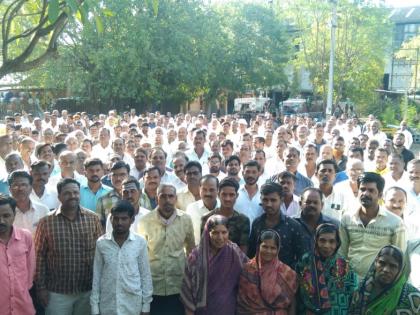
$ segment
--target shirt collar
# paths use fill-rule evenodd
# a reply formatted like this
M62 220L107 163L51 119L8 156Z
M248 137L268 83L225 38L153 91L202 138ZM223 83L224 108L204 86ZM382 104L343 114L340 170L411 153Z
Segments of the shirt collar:
M59 215L65 216L62 214L61 207L62 209L62 205L60 205L57 209L56 211L55 209L54 215L58 216ZM82 212L82 207L79 206L78 213L80 216L84 216L85 215L83 211Z

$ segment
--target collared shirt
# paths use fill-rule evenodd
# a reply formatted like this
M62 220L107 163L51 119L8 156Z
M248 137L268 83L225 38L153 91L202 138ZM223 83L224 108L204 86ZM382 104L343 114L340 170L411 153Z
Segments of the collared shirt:
M45 205L38 203L34 202L30 200L30 209L25 212L21 211L17 206L15 215L14 226L28 230L34 235L38 224L41 219L47 215L50 211Z
M76 171L74 171L74 173L73 178L77 181L78 181L80 185L87 185L87 178ZM61 173L58 174L49 178L48 185L50 185L52 187L56 187L59 181L63 178Z
M295 188L293 193L298 196L299 196L302 194L303 190L309 187L313 187L313 182L308 178L302 175L302 174L297 171L295 174L296 179L295 182ZM271 181L278 182L278 174L276 174L271 177Z
M245 215L249 218L251 226L254 220L258 217L263 214L263 209L260 204L262 199L260 198L261 194L259 189L257 186L257 191L252 198L250 198L247 190L246 190L245 186L241 186L238 192L238 196L235 203L234 208L237 211Z
M130 166L130 170L134 168L135 168L135 164L134 160L129 154L125 153L123 157L123 161Z
M233 242L240 246L248 246L249 241L250 225L249 218L246 216L234 210L232 216L228 218L229 239ZM201 227L200 231L203 232L206 223L209 217L216 214L221 214L219 208L215 208L217 209L211 211L203 216L202 215Z
M301 211L299 201L300 201L299 197L294 194L293 195L293 199L287 208L284 202L284 200L281 204L280 209L283 214L288 216L291 217L297 216L300 212Z
M392 177L392 173L390 172L384 175L383 177L385 181L384 193L385 192L391 187L395 187L394 186L402 188L405 190L406 188L410 186L410 182L409 178L408 173L404 171L400 179L396 180Z
M140 202L141 206L151 211L157 207L157 196L154 198L149 197L146 191L143 190L142 197L141 195Z
M283 160L281 160L277 155L274 157L269 159L268 158L264 168L270 170L271 174L277 174L281 172L286 170L286 168Z
M139 171L134 165L134 167L130 169L130 176L132 176L136 178L138 180L142 179L143 177L144 171L145 171L147 167L146 166L143 170Z
M202 216L203 216L214 209L209 209L205 206L203 201L199 200L192 203L187 206L186 213L191 216L194 231L195 243L199 244L201 237L201 228ZM215 208L216 208L220 207L220 203L219 199L216 199L216 204Z
M194 196L189 190L187 186L177 192L177 197L176 208L177 208L183 211L186 211L188 205L196 201L197 201Z
M102 160L103 162L107 162L108 158L112 153L113 155L113 151L110 145L104 148L99 142L98 144L94 145L92 149L91 157L98 158Z
M303 237L305 244L310 244L310 249L314 248L315 238L315 230L313 230L306 224L302 218L301 213L297 216L293 218L301 225L303 233ZM334 224L338 229L341 223L337 220L321 213L319 218L317 222L317 226L326 223Z
M330 195L329 195L324 198L324 206L322 210L322 213L339 221L341 221L342 216L347 210L348 212L348 207L352 207L352 209L354 209L354 205L350 205L346 202L347 196L342 192L334 188L333 189Z
M58 195L56 187L55 189L49 185L45 185L44 194L40 197L38 196L33 189L30 195L30 199L35 202L45 205L49 210L53 210L57 208L58 208L61 203L58 199Z
M108 216L110 212L112 207L120 200L121 200L121 196L117 193L115 189L114 189L99 198L96 204L96 210L95 212L100 216L102 224L105 225L107 216Z
M187 151L186 152L187 157L188 155L189 161L198 161L202 166L202 174L204 174L204 175L209 173L208 159L211 155L211 153L206 150L204 150L203 154L199 158L194 148L193 148Z
M91 296L90 298L92 314L139 314L143 312L150 312L150 304L152 300L153 288L147 249L147 244L144 238L130 231L128 238L121 247L115 242L112 233L108 233L100 237L97 241L93 269L93 280Z
M80 188L80 205L85 208L95 212L97 207L97 205L99 198L105 195L111 191L114 189L110 187L105 185L101 185L99 189L96 193L93 193L89 186L87 185L82 185Z
M278 224L271 229L276 230L282 240L280 241L281 247L279 253L279 259L284 263L294 269L297 262L303 255L306 252L310 250L309 245L304 243L302 228L297 221L281 213L281 210L279 213L280 219ZM266 214L264 214L257 218L253 223L250 237L248 255L250 257L255 257L259 235L262 231L268 228L266 224Z
M32 286L35 267L35 252L31 234L25 230L13 227L11 236L7 244L0 241L0 279L1 283L0 306L0 314L15 315L30 315L35 314L35 310L33 306L32 300L29 294L29 290Z
M136 233L138 224L142 217L149 213L151 211L140 206L139 208L139 212L135 215L134 220L135 221L131 224L130 229L131 232ZM113 230L112 224L111 221L111 214L109 214L107 218L106 225L106 232L107 234L111 234Z
M420 238L413 240L409 240L407 246L407 257L409 257L409 259L411 267L411 271L410 275L409 282L418 289L420 289L420 268L417 266L420 266Z
M40 220L35 237L35 243L37 259L36 282L38 288L62 294L74 294L91 291L92 279L93 263L96 241L102 233L102 227L98 216L94 213L81 207L75 220L70 220L63 215L60 207L47 216Z
M365 227L359 215L360 209L350 212L345 213L341 221L340 231L340 235L342 243L339 250L344 257L349 260L357 273L362 278L364 278L380 249L386 245L395 245L404 251L406 246L405 229L402 219L384 208L380 207L377 216L372 219Z
M161 221L157 208L145 216L140 220L137 231L141 235L146 239L148 246L149 259L153 282L153 295L166 296L180 293L186 260L186 253L188 256L195 245L193 228L191 218L185 213L176 209L176 218L170 225L164 225Z
M264 172L259 176L257 183L259 187L260 187L266 183L268 179L269 181L272 175L267 168L264 168Z

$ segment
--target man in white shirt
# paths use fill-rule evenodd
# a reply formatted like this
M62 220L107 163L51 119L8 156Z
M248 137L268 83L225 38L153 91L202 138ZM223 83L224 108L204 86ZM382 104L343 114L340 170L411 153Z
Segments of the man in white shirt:
M51 164L48 162L40 160L32 163L30 172L33 179L33 188L30 196L31 200L35 202L40 203L48 207L49 210L53 210L57 208L60 204L58 197L57 191L56 187L48 185L51 169Z
M8 154L12 152L13 146L12 138L8 135L4 135L0 136L0 175L5 175L6 173L5 159Z
M282 187L284 195L283 200L280 207L281 212L286 215L290 217L295 217L299 215L301 210L300 207L300 200L298 196L294 194L296 177L293 173L286 171L282 171L284 172L279 173L277 177L279 183Z
M209 173L207 161L211 154L205 149L206 135L204 130L198 129L200 130L195 130L193 136L193 148L187 151L186 154L188 157L189 161L197 161L201 164L203 171L204 175Z
M407 165L407 170L409 177L410 184L406 189L408 201L408 205L410 209L415 209L416 211L420 211L420 159L412 159Z
M408 173L404 171L404 161L401 155L397 154L393 154L388 157L388 163L387 167L390 171L383 176L385 182L385 186L384 191L393 186L397 186L403 188L409 186L409 178Z
M130 176L128 179L124 180L122 184L121 191L122 200L126 200L133 206L134 210L134 222L130 227L130 231L135 233L139 222L143 216L151 211L142 207L141 206L141 199L142 191L139 183L134 177ZM106 233L112 233L113 229L112 221L111 220L112 214L111 212L107 219L106 226Z
M108 158L113 152L113 151L110 145L110 140L111 134L110 130L104 127L100 129L99 136L99 143L93 146L91 156L94 157L100 158L103 162L106 162Z
M264 150L255 150L252 157L260 166L260 175L257 183L260 187L264 184L265 184L267 180L269 180L272 175L269 170L265 168L266 160L266 154Z
M29 230L34 236L39 220L49 213L49 209L45 205L31 201L30 196L32 189L33 178L26 171L18 170L10 173L8 180L12 197L15 199L17 204L14 224L15 226Z
M407 128L407 122L403 120L400 124L400 130L405 136L405 147L409 150L411 146L413 143L413 137L411 133Z
M210 174L216 177L220 181L227 176L224 172L221 171L222 163L222 158L219 153L215 153L211 155L208 160L209 174ZM203 174L206 175L208 174Z
M196 244L200 244L201 235L200 231L201 225L202 219L201 221L202 216L215 209L220 207L220 202L217 197L218 195L218 190L219 180L214 176L209 174L202 177L200 181L200 195L201 199L192 203L187 206L186 213L190 215L193 224L194 234Z
M129 165L131 170L132 169L135 168L135 164L134 160L130 155L125 152L126 148L125 141L123 138L117 138L112 141L112 145L111 146L114 153L119 155L125 163Z
M61 173L51 177L50 176L49 183L50 186L55 187L61 179L66 178L72 178L78 181L80 185L87 185L87 181L86 177L80 174L76 170L76 161L77 157L75 153L70 151L66 150L60 153L59 158L59 164L61 171Z
M90 298L91 308L91 313L95 315L104 314L149 314L153 291L152 279L147 248L147 243L143 237L132 232L132 225L135 220L134 215L134 207L127 201L123 200L118 202L111 210L111 219L113 231L104 235L97 240L93 271L93 277L92 290Z

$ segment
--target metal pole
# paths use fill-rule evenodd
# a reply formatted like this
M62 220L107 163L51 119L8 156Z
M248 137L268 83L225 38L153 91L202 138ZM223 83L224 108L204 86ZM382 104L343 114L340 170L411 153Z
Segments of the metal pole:
M330 54L329 75L328 90L327 101L327 105L326 112L327 118L331 116L332 114L333 97L334 79L334 68L335 46L335 30L337 27L337 0L330 0L330 1L333 5L332 13L331 26L331 43Z

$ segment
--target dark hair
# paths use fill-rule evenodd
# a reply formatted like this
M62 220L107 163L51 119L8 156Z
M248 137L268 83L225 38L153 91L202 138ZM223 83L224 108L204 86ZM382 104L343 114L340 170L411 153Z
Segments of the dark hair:
M226 159L224 163L225 165L225 167L227 167L229 163L236 160L239 164L240 166L241 164L240 158L237 155L233 155L231 156L227 159Z
M201 134L205 139L206 137L206 133L204 129L198 129L194 130L194 136L199 135L197 134Z
M53 166L48 162L43 160L40 160L33 162L30 167L31 169L32 170L39 169L46 166L50 169Z
M166 151L159 147L153 147L152 149L151 147L149 154L149 158L148 156L149 160L150 160L153 154L153 153L158 151L163 152L165 159L167 158L167 154Z
M335 253L336 253L341 245L341 239L339 234L339 230L337 226L333 224L329 223L322 223L324 224L320 224L316 229L315 234L315 241L316 243L318 239L321 234L332 233L334 233L336 238L337 246Z
M296 182L296 176L292 173L288 171L282 171L284 172L280 172L276 177L279 182L280 182L281 179L288 178L290 178L294 181L292 182Z
M333 165L336 174L339 171L338 166L335 160L331 159L325 159L323 160L322 160L316 164L316 173L318 173L321 166L322 165Z
M307 191L310 191L317 192L319 195L322 203L323 201L323 195L322 191L318 188L312 187L308 187L304 189L301 194L301 199L302 199L304 195Z
M14 214L15 213L17 204L15 199L12 197L2 193L0 193L0 206L9 204L12 210Z
M403 156L397 153L393 153L389 156L392 160L392 158L396 158L399 159L404 165L404 161Z
M58 194L61 194L62 191L66 185L71 184L76 184L79 188L80 190L80 183L76 180L72 178L62 178L57 184L57 190Z
M57 156L63 151L67 149L67 145L64 143L59 143L55 144L52 148L53 150L53 153Z
M135 149L135 154L136 156L137 152L139 152L143 153L146 157L146 159L148 155L148 151L145 149L141 147L139 147Z
M147 174L154 171L158 171L158 172L160 176L162 175L160 169L156 166L150 166L152 167L148 167L143 173L143 177L147 176L145 175Z
M264 184L263 184L260 190L261 195L267 195L273 193L277 193L282 199L284 196L284 194L282 186L280 184L273 182L268 181Z
M134 177L133 176L129 176L127 179L122 182L122 186L133 183L136 186L137 190L141 190L139 181Z
M382 247L378 253L375 260L382 256L387 254L391 256L396 259L399 265L400 270L401 269L403 265L403 259L404 261L403 252L399 248L393 245L387 245L383 247Z
M199 169L200 173L202 173L202 168L201 164L197 161L188 161L184 167L184 172L186 173L187 170L193 167L195 167Z
M359 152L361 155L363 159L363 153L364 153L362 148L358 147L354 148L353 148L348 151L354 153Z
M123 161L118 161L114 163L113 163L110 169L111 172L116 170L118 169L125 168L127 171L128 174L130 171L130 166L126 163Z
M228 139L227 139L225 140L221 143L221 145L222 147L229 146L233 149L234 145L232 141Z
M258 154L263 154L264 158L266 158L266 154L264 150L260 149L258 149L254 151L253 156L255 159L255 155Z
M211 215L207 220L206 225L208 232L209 232L218 225L223 225L228 228L228 218L225 217L221 215Z
M357 182L357 186L359 190L361 184L370 183L376 183L377 188L379 193L382 194L384 189L385 183L385 181L382 176L376 173L372 172L366 172L364 173L358 177Z
M127 213L130 218L131 218L134 216L135 210L131 203L125 200L119 200L111 209L110 211L112 216L117 213Z
M341 136L337 136L332 140L335 141L340 141L345 142L344 138Z
M200 180L200 187L205 181L210 180L215 180L216 182L217 188L219 188L219 181L217 177L213 175L209 174L205 174L207 175L202 176Z
M378 147L376 150L376 152L382 152L386 153L387 156L391 155L390 154L390 153L386 148L382 147Z
M89 158L91 159L87 159L84 164L84 168L86 169L92 166L98 165L102 167L103 169L103 164L102 160L101 160L98 158Z
M281 240L280 236L277 231L276 231L272 229L264 229L260 234L258 238L257 247L264 241L267 240L274 240L276 244L278 250L279 252L281 244Z
M41 143L37 145L35 151L35 155L38 159L39 157L41 152L45 147L50 146L53 151L53 146L51 144L47 143Z
M214 158L216 158L221 162L222 160L222 156L221 158L220 154L216 153L214 153L207 159L210 160Z
M27 178L31 186L33 183L33 178L28 172L21 170L14 170L8 177L8 183L10 187L14 181L18 178Z
M246 167L256 167L258 171L258 173L261 169L261 167L257 161L253 160L250 160L243 165L243 169L244 171Z
M236 193L238 192L239 188L239 183L234 179L227 177L222 180L221 181L218 188L219 193L224 187L232 187L234 188Z
M265 138L260 136L258 136L253 139L256 140L259 142L261 142L265 144Z

